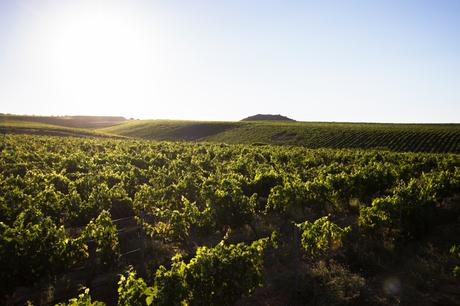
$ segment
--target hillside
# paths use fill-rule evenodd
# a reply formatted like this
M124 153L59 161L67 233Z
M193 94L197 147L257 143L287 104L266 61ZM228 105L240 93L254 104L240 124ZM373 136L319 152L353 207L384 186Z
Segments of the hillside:
M279 115L281 114L276 115L268 114L256 114L258 115L250 116L241 120L242 121L287 121L294 122L296 121L292 119L285 116Z
M0 134L25 134L34 135L57 136L93 137L115 137L119 138L123 136L112 135L102 132L96 131L95 128L109 126L115 124L120 121L122 117L97 117L85 116L63 117L20 116L12 115L0 115Z
M304 146L310 148L377 148L398 151L431 152L460 152L460 124L382 124L360 123L329 123L307 122L207 122L190 121L139 120L124 123L111 127L98 130L103 132L130 137L157 140L191 140L230 143L250 143Z
M102 128L111 126L127 121L124 117L116 116L36 116L14 115L8 115L0 114L0 122L6 122L10 121L19 122L30 122L61 126L73 128L87 128L91 129L98 128Z
M235 122L187 121L157 120L137 120L135 121L131 121L107 128L101 129L98 131L119 135L136 138L155 140L165 140L178 141L182 140L186 141L195 140L205 140L229 130L233 129L239 126L241 124Z
M43 117L0 115L0 132L10 134L27 134L86 137L126 137L152 140L181 141L202 141L220 143L247 144L268 144L302 146L309 148L344 148L383 149L395 151L430 152L443 152L460 153L460 124L395 124L349 123L301 122L279 121L242 121L236 122L202 121L146 120L126 120L121 117ZM94 128L101 125L103 128Z

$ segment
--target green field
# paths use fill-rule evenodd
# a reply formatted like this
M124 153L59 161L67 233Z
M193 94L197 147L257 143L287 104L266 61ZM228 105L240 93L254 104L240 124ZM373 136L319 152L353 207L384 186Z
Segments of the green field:
M0 134L22 134L37 135L60 136L88 137L107 138L125 138L119 135L114 135L96 130L96 128L105 127L109 125L118 124L120 120L105 120L100 117L77 117L73 118L65 117L42 117L6 115L0 115Z
M71 126L79 130L73 130L75 136L85 136L89 133L97 133L97 136L120 136L139 139L176 141L197 141L236 144L267 144L300 146L310 148L347 148L380 149L405 152L417 152L460 153L460 124L394 124L360 123L285 122L246 121L240 122L186 121L162 120L122 120L117 117L85 117L71 120L51 117L0 116L0 128L2 133L25 133L51 135L56 131L73 132L68 130L62 130L63 126L67 129Z
M286 305L457 305L460 282L460 222L460 154L393 152L386 150L339 149L309 149L303 147L192 142L161 142L144 140L23 135L4 135L0 144L0 276L3 283L0 289L0 304L11 305L21 304L50 305L61 302L67 305L90 305L97 300L112 305Z
M107 127L127 121L124 117L108 116L37 116L15 115L10 115L0 114L0 123L3 122L4 124L10 121L17 122L25 122L43 124L73 128L94 129Z

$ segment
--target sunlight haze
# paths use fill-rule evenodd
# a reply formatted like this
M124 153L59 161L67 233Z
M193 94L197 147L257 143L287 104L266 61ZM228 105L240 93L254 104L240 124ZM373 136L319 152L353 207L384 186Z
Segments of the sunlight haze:
M145 119L236 120L259 113L282 114L301 121L420 122L460 122L460 1L174 1L63 1L42 0L0 1L0 113L47 115L113 115Z

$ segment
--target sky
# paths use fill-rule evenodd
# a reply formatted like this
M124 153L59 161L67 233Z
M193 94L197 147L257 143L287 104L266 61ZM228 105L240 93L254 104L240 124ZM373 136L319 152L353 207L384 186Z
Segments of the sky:
M151 1L143 0L0 0L0 113L47 115L119 115L128 118L153 119L236 120L259 113L285 115L300 121L393 122L460 122L460 0L393 0L377 1L339 0L335 1L253 0L202 0L186 1L164 0Z

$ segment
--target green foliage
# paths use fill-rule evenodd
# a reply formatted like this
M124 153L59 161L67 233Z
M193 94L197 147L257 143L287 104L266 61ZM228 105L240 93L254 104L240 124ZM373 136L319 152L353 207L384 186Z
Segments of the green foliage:
M301 211L304 206L304 199L306 195L306 190L304 185L301 181L297 180L293 182L289 182L289 181L282 185L278 185L272 188L267 201L267 211L275 211L285 213L293 213L296 209Z
M223 241L213 248L203 247L198 248L195 256L187 265L177 255L173 260L172 268L168 270L162 266L156 271L154 287L147 291L150 296L149 300L155 305L179 305L183 304L198 305L232 305L244 295L249 295L262 284L262 275L263 251L270 245L275 245L275 236L258 240L249 245L243 243L226 245Z
M365 207L361 208L360 213L359 222L360 226L365 228L369 230L373 230L383 226L392 227L399 218L399 214L400 210L396 203L393 197L388 196L384 198L378 198L374 199L370 207Z
M329 203L327 186L321 181L317 179L305 183L298 179L293 179L286 182L282 185L276 185L271 191L267 203L267 212L274 211L291 217L295 219L303 217L307 210L324 211Z
M457 172L442 171L438 173L422 174L421 180L412 179L407 183L400 183L393 191L393 195L380 198L375 198L370 207L362 207L360 210L359 223L362 228L374 233L380 234L384 233L384 238L391 239L410 239L419 237L425 233L430 227L435 216L436 203L458 191L460 186L459 181L459 176Z
M160 305L160 306L177 305L185 304L188 295L186 279L185 278L187 265L182 261L180 256L176 255L172 260L173 262L171 267L168 271L164 266L160 266L157 270L155 274L154 286L148 289L146 293L147 295L147 304Z
M0 265L3 267L0 272L0 277L4 282L2 288L2 292L7 291L16 286L22 284L29 284L41 277L52 275L72 265L88 256L87 251L87 247L82 238L78 238L72 239L67 237L63 226L59 227L55 225L51 219L32 209L21 213L11 227L0 221Z
M93 302L91 297L89 288L83 288L83 293L79 294L77 298L73 298L68 301L68 303L60 303L56 305L58 306L102 306L107 305L104 303L99 301L95 301Z
M161 240L165 242L172 242L176 241L181 242L185 242L189 234L190 223L186 219L179 211L175 210L159 210L157 215L166 221L159 221L153 226L147 223L143 223L145 229L148 234L154 238Z
M92 240L95 245L95 254L99 257L101 265L106 268L111 267L117 264L117 261L120 255L117 229L111 220L111 216L109 212L104 210L100 214L96 219L91 221L86 227L84 237Z
M313 256L317 256L325 253L331 250L335 250L342 246L342 239L347 233L351 231L351 227L342 228L328 220L328 216L324 216L313 222L306 221L295 225L301 230L301 243L307 254Z
M185 281L185 264L180 260L180 256L175 256L173 259L173 263L171 269L167 270L164 266L160 266L155 273L155 279L154 286L152 287L147 286L144 280L136 277L136 272L131 269L127 270L127 276L121 275L118 285L118 305L126 306L137 305L180 305L185 303L188 294Z
M232 305L243 295L251 294L256 288L262 284L262 257L263 246L256 244L249 246L244 244L230 245L226 245L222 242L213 248L202 247L197 250L197 254L186 267L186 281L191 294L191 305L200 304L215 305L219 304L228 305Z
M219 304L232 305L244 295L249 295L258 287L262 285L262 275L263 253L269 246L276 247L276 233L271 237L258 240L249 245L243 243L226 245L223 241L212 248L204 247L198 248L195 256L186 264L179 255L173 256L170 270L161 265L155 273L154 286L148 287L142 278L136 278L136 273L130 269L127 276L121 276L118 291L118 305L215 305Z
M183 210L183 218L189 222L191 227L192 227L202 234L209 234L209 229L215 228L215 221L212 212L211 207L207 206L201 211L196 202L190 202L186 197L182 196Z
M127 272L127 276L121 275L118 284L118 306L141 306L146 304L146 300L147 296L144 292L147 290L147 286L145 282L142 278L136 278L136 273L131 267Z
M224 227L226 225L237 228L245 224L250 223L255 211L254 203L252 203L248 197L244 195L240 184L234 179L225 179L215 188L209 188L209 192L206 197L207 206L211 207L211 212L215 217L217 224Z
M249 184L248 188L249 190L249 194L257 193L260 196L266 197L270 194L270 190L274 187L281 184L283 181L283 177L279 174L272 170L263 169L263 172L257 173L253 181Z
M460 185L460 160L457 154L396 153L391 151L310 149L299 147L236 145L204 143L174 143L125 140L4 135L0 145L0 263L3 267L0 276L5 284L1 289L1 295L12 295L15 287L31 285L46 278L50 280L77 264L81 265L89 253L101 264L98 268L116 268L121 266L118 232L111 219L134 216L152 237L142 242L153 252L145 252L156 268L175 252L187 255L187 261L175 257L171 266L159 268L151 287L131 273L122 277L120 303L178 304L229 303L253 292L261 283L261 260L259 249L265 249L261 241L251 244L252 240L273 231L280 232L280 248L270 261L290 262L292 242L292 222L299 223L304 247L310 256L302 259L302 264L310 265L322 255L347 257L346 253L330 252L341 245L344 236L358 219L359 235L349 235L347 252L360 247L362 243L372 246L383 241L404 241L421 238L439 222L455 220L459 215L453 207ZM330 143L318 139L311 146L356 146L349 137L352 129L344 132L339 143L331 136ZM312 222L303 222L306 216L323 216L329 214L345 225L339 227L324 217ZM266 127L262 125L260 137L271 141ZM157 248L168 251L167 256L157 255ZM280 137L290 138L287 129ZM292 139L303 138L302 133ZM336 276L327 276L333 282ZM223 239L229 243L216 243ZM180 132L169 130L171 134Z
M450 253L454 255L457 259L460 259L460 245L453 245L450 250ZM453 270L454 277L455 276L460 278L460 266L455 266Z

